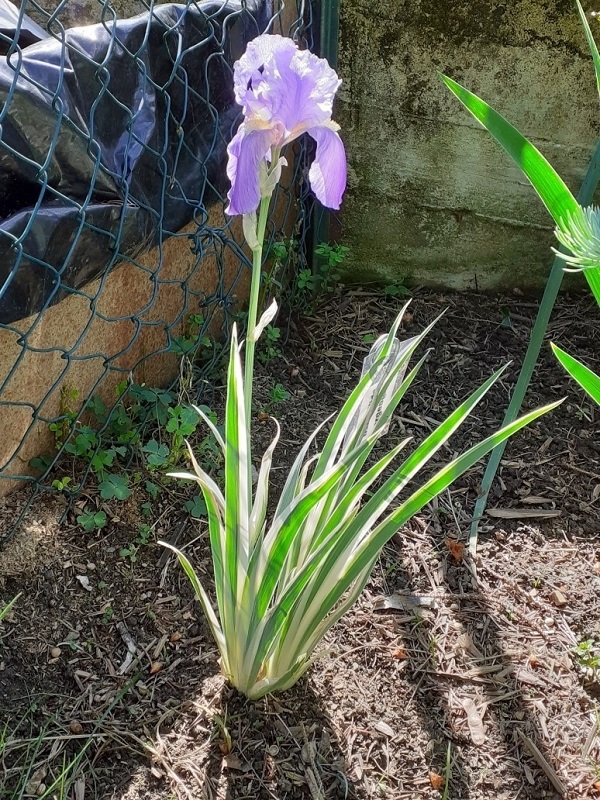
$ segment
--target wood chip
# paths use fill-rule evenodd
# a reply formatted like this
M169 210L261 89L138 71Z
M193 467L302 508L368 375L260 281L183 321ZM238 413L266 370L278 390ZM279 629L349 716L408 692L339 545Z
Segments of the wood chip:
M560 590L556 589L551 593L550 597L553 604L560 608L566 606L568 602L566 597Z

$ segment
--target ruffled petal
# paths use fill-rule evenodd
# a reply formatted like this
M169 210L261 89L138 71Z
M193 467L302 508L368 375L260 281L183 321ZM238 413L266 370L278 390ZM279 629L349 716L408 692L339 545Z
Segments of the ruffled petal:
M291 39L277 35L264 34L256 38L249 43L244 54L234 65L234 90L236 101L243 106L246 113L255 106L256 96L261 94L261 88L272 75L273 70L268 67L273 64L274 55L279 52L289 63L297 49L295 44Z
M291 39L275 35L265 34L250 42L244 55L234 66L234 84L236 100L243 108L246 118L254 117L266 122L279 122L285 130L285 137L278 145L294 140L311 127L326 124L331 117L334 96L341 83L336 73L327 62L308 51L300 51Z
M277 107L273 109L274 117L281 120L294 139L312 127L325 124L331 119L334 96L341 83L335 71L331 68L326 60L318 57L309 51L296 50L290 62L286 64L280 54L276 55L277 68L280 80L273 84L273 95L276 95Z
M259 168L260 162L266 158L274 139L278 136L275 128L265 128L257 130L248 130L246 125L242 124L228 146L228 153L227 174L232 186L228 194L229 204L224 212L231 216L251 213L256 210L260 202Z
M330 124L312 128L308 130L309 135L317 142L316 155L309 171L309 179L311 187L319 201L325 206L335 210L339 209L346 186L347 174L345 149L334 122Z

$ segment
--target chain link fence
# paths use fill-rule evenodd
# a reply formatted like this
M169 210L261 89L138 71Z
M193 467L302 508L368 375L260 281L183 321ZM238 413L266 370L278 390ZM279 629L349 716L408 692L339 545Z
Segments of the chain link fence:
M314 48L316 6L305 1L259 0L154 5L66 0L49 6L24 0L20 8L0 0L0 403L4 434L0 447L0 496L20 497L0 534L0 544L8 540L45 493L60 491L70 502L84 491L90 472L106 476L114 465L130 460L143 439L134 428L163 419L170 389L178 380L183 355L189 367L188 396L201 403L235 315L244 307L250 267L238 221L223 216L227 183L225 175L226 148L241 117L232 92L232 67L250 39L265 31L288 34L303 46ZM306 144L298 144L277 196L269 229L270 244L294 238L294 248L282 248L286 259L306 264L313 210L306 182ZM86 461L79 474L57 485L57 464L64 455L81 456L85 447ZM129 421L121 441L113 440L123 413Z

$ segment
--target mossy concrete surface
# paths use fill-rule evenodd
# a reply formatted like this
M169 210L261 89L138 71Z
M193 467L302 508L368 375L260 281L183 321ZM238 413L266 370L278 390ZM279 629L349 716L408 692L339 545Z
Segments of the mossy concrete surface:
M481 96L528 136L552 163L574 192L579 188L600 131L598 99L592 63L574 0L515 0L508 2L457 0L346 0L341 6L339 71L343 81L336 114L349 155L349 184L342 211L342 241L351 248L347 267L351 279L396 282L405 279L433 286L492 290L516 287L530 291L544 286L552 261L553 229L551 218L518 168L441 82L439 73L446 73ZM600 38L600 23L590 22Z

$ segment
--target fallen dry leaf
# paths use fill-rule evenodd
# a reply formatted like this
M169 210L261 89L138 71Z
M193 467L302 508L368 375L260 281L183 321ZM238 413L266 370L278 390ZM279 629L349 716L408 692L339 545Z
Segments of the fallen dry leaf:
M433 789L437 791L441 791L444 787L444 777L435 772L431 771L433 772L429 772L429 777L430 783Z
M453 539L445 538L445 543L449 551L453 558L457 561L462 561L464 553L464 544Z
M395 734L392 728L388 724L381 720L380 720L374 724L374 728L379 732L390 738L394 738Z
M225 764L227 768L233 770L242 771L244 766L240 759L236 754L228 753L224 759Z
M561 516L561 510L549 510L525 508L501 508L497 507L495 508L487 509L486 513L491 517L507 519L545 518L553 518Z
M469 698L461 699L461 704L467 715L467 721L472 741L477 745L483 745L486 739L482 717L473 700Z
M412 613L417 609L436 609L436 603L435 598L425 596L407 595L394 594L387 596L383 596L375 598L372 605L373 610L378 610L391 609L404 611Z

